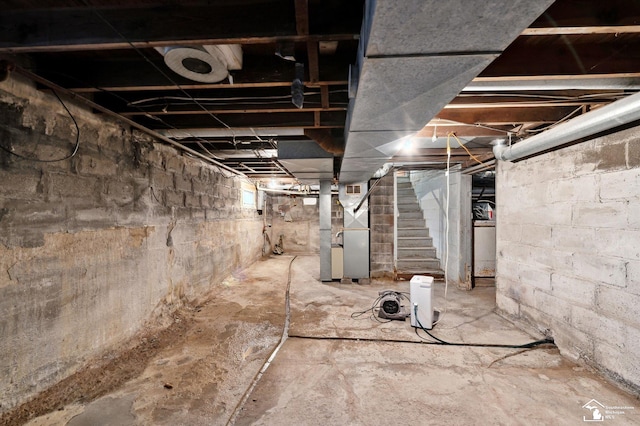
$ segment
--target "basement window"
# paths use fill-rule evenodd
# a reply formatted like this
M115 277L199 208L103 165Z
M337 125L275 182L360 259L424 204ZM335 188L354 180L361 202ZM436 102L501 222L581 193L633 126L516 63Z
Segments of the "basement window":
M255 193L254 191L246 190L243 189L242 194L242 201L243 207L254 207L256 204L255 197Z
M346 193L349 194L360 194L361 192L361 185L346 185Z

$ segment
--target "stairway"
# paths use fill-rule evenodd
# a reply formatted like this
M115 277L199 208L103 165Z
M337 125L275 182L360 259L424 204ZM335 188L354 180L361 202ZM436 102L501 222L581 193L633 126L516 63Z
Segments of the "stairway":
M396 276L401 279L409 279L414 275L428 275L438 277L444 276L432 239L429 235L429 230L426 225L422 210L420 206L409 178L405 177L398 177L397 184L397 205L398 209L397 228L397 249Z

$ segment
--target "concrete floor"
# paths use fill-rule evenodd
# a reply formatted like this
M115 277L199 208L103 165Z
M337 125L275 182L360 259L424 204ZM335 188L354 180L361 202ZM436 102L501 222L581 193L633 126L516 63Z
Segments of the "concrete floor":
M232 418L235 425L352 425L401 424L405 425L532 424L576 425L592 412L582 406L594 399L607 407L628 407L614 414L601 410L615 425L640 424L640 404L637 396L627 394L597 375L563 358L553 346L529 350L494 348L433 346L421 344L408 320L379 323L366 314L355 320L350 314L369 308L382 289L409 291L409 282L374 282L370 285L319 283L319 260L317 256L297 256L291 265L290 301L291 315L289 337L250 393L245 393L278 342L284 322L284 298L291 256L286 255L260 262L220 284L211 301L200 307L187 334L150 361L144 373L110 394L87 404L73 404L31 421L29 425L225 425ZM543 337L528 335L494 313L494 288L481 286L467 293L450 287L444 301L444 284L436 284L434 306L445 313L432 333L445 340L460 342L521 344Z

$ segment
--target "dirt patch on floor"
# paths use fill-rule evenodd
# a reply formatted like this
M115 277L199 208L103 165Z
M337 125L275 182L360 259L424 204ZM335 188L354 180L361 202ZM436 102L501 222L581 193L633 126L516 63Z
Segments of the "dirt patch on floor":
M267 261L255 263L252 267L231 276L214 286L199 305L184 303L179 310L170 311L166 306L155 316L156 320L126 344L88 363L86 367L1 417L0 425L21 425L26 423L30 426L71 425L95 425L95 415L112 420L118 415L126 415L127 420L118 424L167 426L178 424L213 426L226 424L250 383L279 342L285 318L285 295L290 257L280 257Z
M63 410L66 405L73 403L85 404L107 394L143 372L152 358L164 348L182 341L193 322L194 313L201 307L186 305L160 318L153 324L148 325L135 337L116 349L89 363L78 372L64 379L25 403L3 414L0 418L0 425L10 426L23 424L34 418L56 410ZM162 322L167 322L167 315L171 318L167 327L159 328Z

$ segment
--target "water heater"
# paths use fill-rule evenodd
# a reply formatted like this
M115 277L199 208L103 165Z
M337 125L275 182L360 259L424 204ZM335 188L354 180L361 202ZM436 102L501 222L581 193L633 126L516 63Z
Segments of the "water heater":
M433 277L429 276L414 275L410 281L410 311L411 327L421 327L427 329L432 329L433 325L433 318L434 314L432 306L433 292ZM416 305L417 307L417 317L416 314Z

